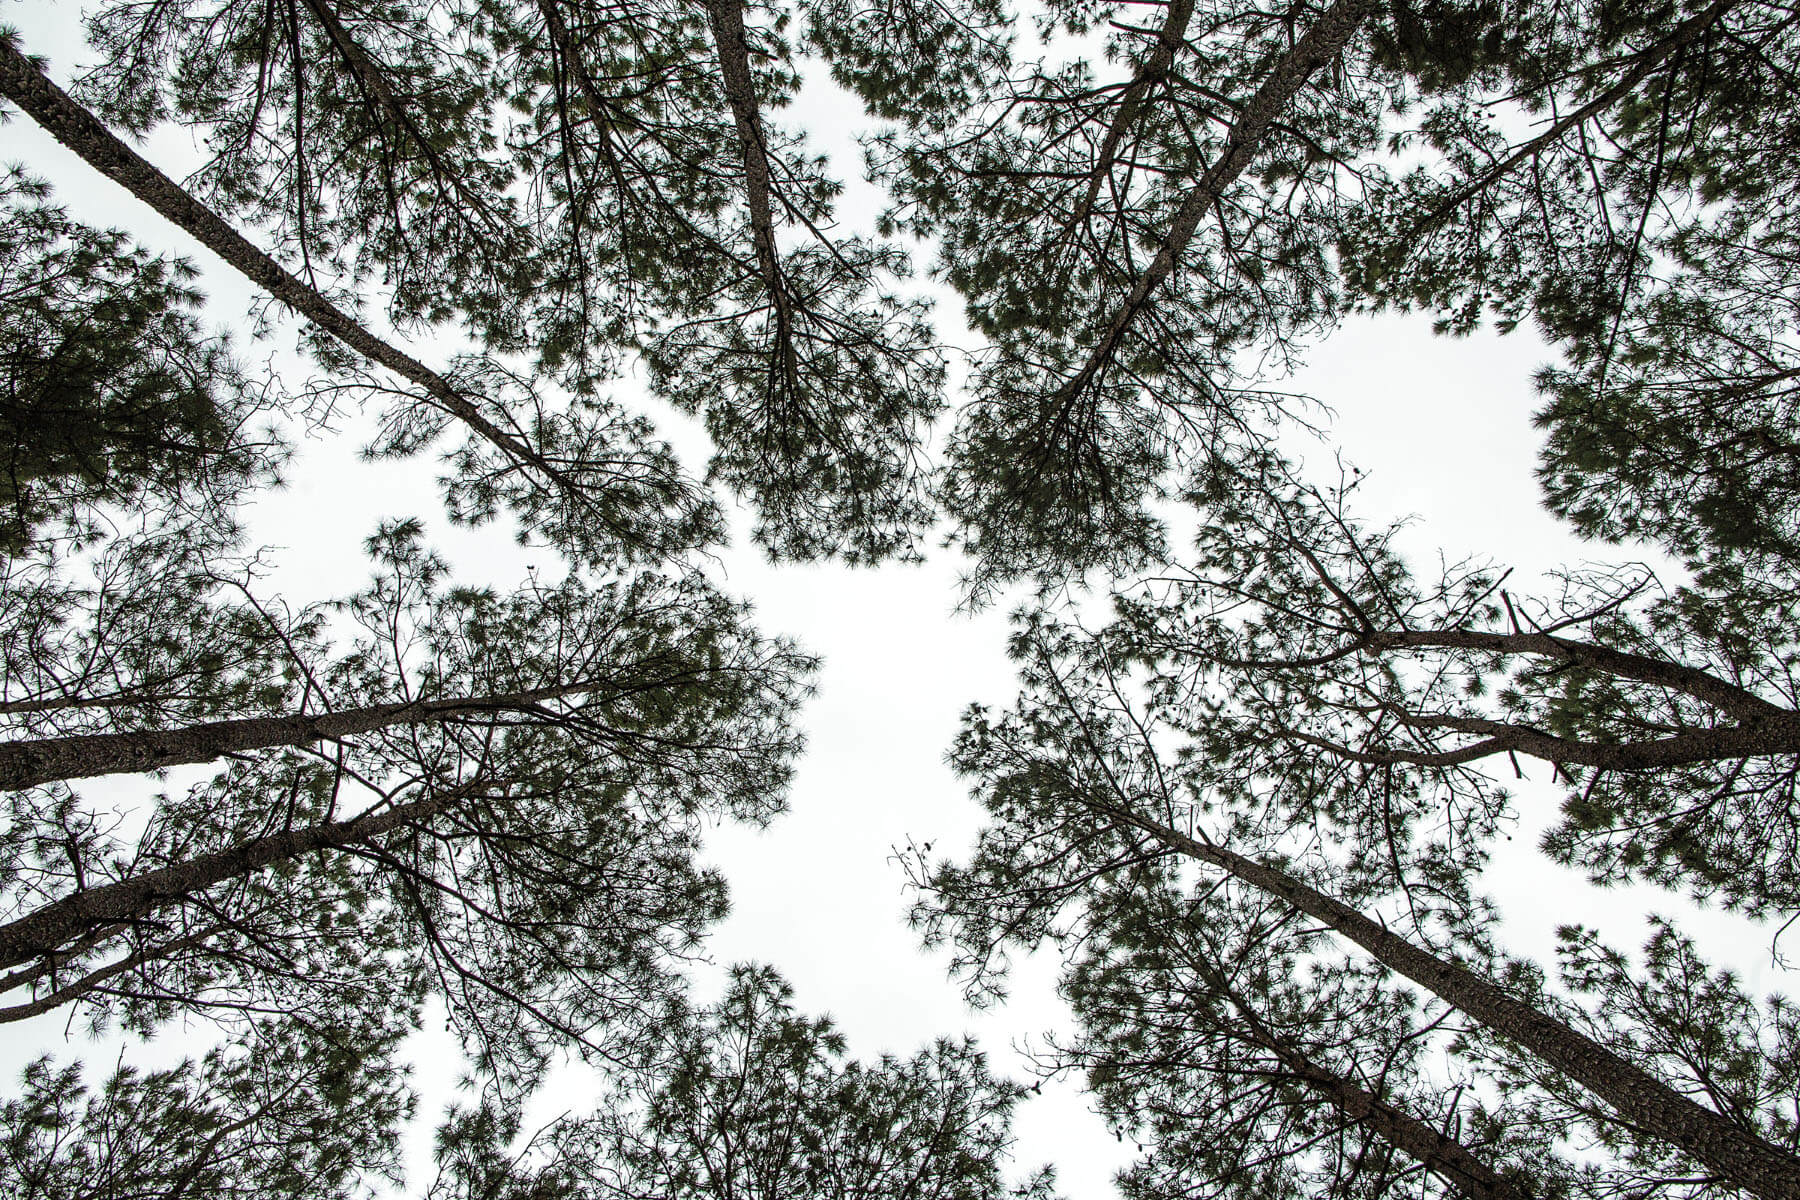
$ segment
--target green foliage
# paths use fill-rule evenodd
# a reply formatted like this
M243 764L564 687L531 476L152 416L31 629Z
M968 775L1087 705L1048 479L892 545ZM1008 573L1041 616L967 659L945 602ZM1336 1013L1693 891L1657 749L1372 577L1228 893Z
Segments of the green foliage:
M1559 991L1552 992L1536 969L1516 969L1507 983L1510 989L1548 1007L1625 1058L1649 1070L1730 1123L1781 1145L1793 1145L1797 1072L1795 1016L1790 1002L1776 994L1760 1004L1731 971L1712 967L1700 955L1694 941L1660 918L1651 918L1652 933L1637 961L1605 945L1593 930L1571 925L1558 931ZM1470 1029L1456 1051L1498 1086L1503 1109L1519 1125L1539 1128L1583 1150L1593 1162L1583 1172L1581 1195L1627 1194L1683 1200L1723 1200L1743 1193L1704 1169L1676 1147L1650 1139L1562 1077L1523 1057L1514 1047Z
M711 474L757 505L759 538L775 556L874 559L910 554L929 516L924 499L923 432L941 406L943 368L921 304L892 295L888 283L906 270L901 249L832 235L831 204L841 189L799 139L757 118L750 151L732 113L704 13L660 0L620 5L425 0L354 6L316 0L283 9L246 0L188 0L172 5L106 4L89 17L89 33L102 57L78 89L103 117L137 133L171 120L203 132L212 159L191 181L202 201L274 232L277 252L309 283L358 293L376 284L392 296L388 315L405 329L461 320L489 352L535 355L533 379L519 380L486 363L455 381L549 462L584 464L548 481L545 464L490 463L494 450L475 442L456 456L458 472L506 492L560 490L560 500L506 497L539 534L584 553L593 532L546 508L623 500L625 524L639 518L632 480L617 491L607 469L634 452L633 472L675 488L665 456L634 423L590 399L634 349L646 353L653 385L681 408L704 413L718 449ZM749 68L762 112L785 105L798 83L780 6L751 14ZM803 242L765 264L753 225L759 204ZM674 531L691 539L713 528L692 497L680 500ZM410 447L444 415L420 411L390 417ZM497 498L479 482L450 501L455 511L485 513ZM578 402L547 407L539 393L551 378L575 390ZM745 166L745 153L769 160L766 185ZM666 551L668 534L650 539L647 557Z
M47 1056L26 1067L21 1094L0 1104L0 1186L16 1200L77 1200L84 1197L180 1196L198 1200L228 1200L235 1197L355 1197L375 1195L378 1181L399 1182L399 1150L395 1127L413 1108L401 1068L394 1063L395 1031L378 1023L320 1029L271 1020L257 1023L236 1041L164 1070L143 1070L122 1064L96 1088L83 1084L79 1065L57 1068Z
M19 555L61 538L81 543L101 537L109 521L101 506L158 508L228 526L241 492L271 484L284 452L279 440L252 424L271 407L268 397L238 369L224 338L205 335L193 312L200 301L190 263L151 255L120 230L99 230L71 220L63 209L47 202L48 186L14 166L0 178L0 440L6 448L0 483L0 553Z
M1003 1196L1051 1200L1053 1180L1046 1169L1009 1188L999 1172L1009 1146L1011 1113L1026 1089L990 1075L983 1057L970 1043L943 1040L907 1060L886 1056L871 1065L846 1060L843 1039L826 1019L796 1014L788 985L767 967L738 966L720 1003L708 1009L672 1012L662 1031L670 1055L654 1080L622 1087L591 1117L561 1119L529 1138L522 1153L510 1151L519 1129L485 1108L457 1113L439 1132L440 1179L432 1195L445 1198L561 1196L605 1200L651 1195L680 1200L730 1195L757 1200L797 1197L995 1200Z
M1491 316L1502 331L1531 318L1565 358L1539 377L1546 403L1537 420L1548 436L1541 472L1549 505L1589 537L1655 541L1693 562L1793 563L1792 404L1796 145L1788 110L1797 28L1791 11L1759 3L1620 5L1510 5L1502 22L1494 5L1398 7L1385 58L1413 78L1404 104L1419 108L1394 137L1395 149L1422 153L1426 163L1397 178L1374 174L1368 204L1345 210L1337 238L1347 287L1363 303L1435 311L1442 331L1465 332ZM1515 116L1532 120L1530 137L1511 136Z
M1079 1024L1078 1037L1045 1053L1040 1068L1085 1071L1107 1122L1142 1153L1118 1179L1127 1200L1178 1194L1208 1197L1378 1196L1393 1188L1429 1196L1466 1194L1464 1188L1407 1152L1362 1118L1349 1096L1358 1092L1448 1136L1522 1195L1567 1196L1574 1171L1542 1127L1520 1126L1484 1103L1460 1068L1446 1079L1430 1060L1445 1050L1458 1020L1392 985L1377 968L1333 955L1322 938L1270 900L1229 885L1097 889L1091 899L1090 931L1065 975L1063 987Z
M993 347L978 364L949 451L939 494L958 541L980 560L979 585L1024 575L1049 577L1096 568L1117 572L1138 566L1159 551L1159 524L1147 508L1180 458L1253 438L1262 418L1284 410L1283 398L1250 390L1264 373L1284 366L1298 339L1327 325L1338 302L1324 244L1330 211L1345 201L1346 167L1376 141L1382 96L1363 85L1360 48L1347 51L1351 64L1304 88L1280 114L1283 135L1257 139L1248 171L1225 185L1175 251L1179 262L1097 362L1093 358L1204 176L1230 150L1233 115L1323 10L1307 4L1279 14L1241 5L1211 6L1200 16L1179 4L1160 7L1169 32L1111 16L1120 6L1056 7L1043 20L1047 59L1008 66L993 52L979 8L903 100L893 94L903 80L872 77L853 50L835 52L833 71L873 96L874 111L903 120L871 143L871 162L892 197L889 225L940 240L939 273L966 298L968 319ZM1105 26L1102 64L1091 39L1059 41L1050 32L1061 23L1076 33ZM926 96L955 95L963 107L922 114ZM984 93L949 85L939 77L991 80Z
M282 643L293 659L277 711L338 712L393 700L473 702L440 720L383 726L324 748L288 748L242 757L183 796L163 797L136 824L120 829L60 789L19 796L4 846L8 914L16 921L67 896L172 869L187 881L140 920L103 926L27 963L6 982L30 997L2 1014L10 1020L72 1001L145 1034L184 1011L226 1020L272 1007L326 1024L389 997L441 996L483 1071L516 1098L560 1047L631 1059L642 1013L677 985L672 971L725 909L723 881L695 861L703 822L724 817L761 823L776 813L800 739L789 723L812 663L785 644L762 639L743 626L744 611L697 580L646 577L596 588L575 577L504 593L448 586L444 564L421 546L416 521L385 526L368 545L378 570L369 588L337 606L345 645ZM412 814L390 831L255 869L230 864L236 847L389 809Z
M203 521L170 523L152 532L115 537L75 575L54 559L14 557L0 565L0 624L9 634L0 641L0 729L13 739L166 728L222 717L262 715L281 711L297 697L305 671L302 657L316 651L324 615L315 607L293 611L258 588L262 565L238 546L232 532Z

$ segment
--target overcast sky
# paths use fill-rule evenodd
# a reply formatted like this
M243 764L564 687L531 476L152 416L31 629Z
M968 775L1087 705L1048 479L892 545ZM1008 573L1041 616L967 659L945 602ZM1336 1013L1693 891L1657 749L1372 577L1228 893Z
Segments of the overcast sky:
M939 1034L976 1033L1002 1070L1024 1074L1012 1045L1063 1022L1050 961L1025 964L1004 1009L974 1015L902 921L908 899L891 852L910 838L953 853L971 843L981 815L942 762L962 709L973 700L1006 705L1015 691L1004 651L1007 603L973 616L954 612L958 563L942 551L921 567L768 566L740 534L722 556L714 578L725 590L754 600L764 632L790 634L824 659L818 693L801 718L811 744L794 783L791 812L764 833L723 827L708 839L708 856L730 879L735 910L707 944L715 968L696 972L700 995L712 998L724 964L751 959L772 963L793 982L799 1007L837 1019L855 1056L910 1052ZM1334 410L1328 443L1293 443L1312 464L1329 460L1333 445L1370 474L1358 510L1372 522L1416 514L1402 545L1427 569L1441 548L1452 559L1476 553L1513 566L1519 592L1557 564L1649 556L1578 543L1540 507L1532 470L1537 447L1531 375L1551 354L1527 332L1452 340L1432 336L1427 319L1353 319L1314 352L1292 384ZM466 582L512 587L531 563L556 573L554 555L521 552L502 529L450 529L436 502L436 462L362 464L350 431L301 445L287 490L258 501L249 521L252 542L277 547L275 583L297 604L355 590L368 574L359 543L383 517L418 515ZM1554 927L1573 920L1597 927L1619 948L1638 948L1650 912L1676 917L1714 961L1734 963L1760 993L1782 985L1767 950L1770 931L1645 887L1602 892L1534 853L1536 835L1560 799L1539 773L1519 788L1523 825L1488 875L1488 891L1500 901L1512 949L1548 963ZM150 248L187 255L200 265L212 321L239 329L253 293L215 259L18 117L0 129L0 161L22 161L57 186L57 200L87 222L125 227ZM1125 1155L1070 1085L1027 1103L1017 1118L1020 1165L1055 1162L1067 1197L1106 1197ZM848 228L868 222L878 201L872 188L857 186L856 104L814 73L798 104L777 119L805 128L851 182L841 213ZM52 77L67 82L81 56L76 4L13 3L0 8L0 20L20 27L26 51L50 56ZM13 1028L0 1051L0 1066L15 1080L18 1065L45 1050L110 1066L117 1052L64 1033L64 1013ZM617 394L649 411L698 472L705 444L691 423L651 403L627 380ZM429 1116L437 1111L454 1077L451 1058L422 1046L417 1077ZM188 135L163 130L145 152L176 177L197 160ZM82 790L126 805L182 779L113 781ZM582 1079L571 1071L540 1098L544 1115L584 1108ZM239 353L297 370L290 327ZM946 342L969 347L957 302L940 291L939 327ZM422 1161L413 1186L430 1182ZM432 344L410 342L429 361Z

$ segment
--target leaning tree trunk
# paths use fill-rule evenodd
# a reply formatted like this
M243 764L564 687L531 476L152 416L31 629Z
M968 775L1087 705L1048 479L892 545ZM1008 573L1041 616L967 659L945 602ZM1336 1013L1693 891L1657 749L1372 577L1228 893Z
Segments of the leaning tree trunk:
M388 727L419 724L477 714L504 712L594 689L591 681L514 693L372 705L329 713L230 719L165 730L55 737L0 743L0 791L18 790L49 782L122 773L144 772L175 765L211 761L227 754L281 746L300 746L323 740L333 740Z
M1060 397L1072 397L1090 382L1112 358L1129 327L1147 304L1153 292L1174 270L1207 212L1215 206L1226 189L1247 169L1289 103L1316 71L1335 58L1375 6L1370 0L1338 0L1283 57L1241 109L1229 133L1224 150L1183 198L1164 240L1078 371L1059 390Z
M1323 1097L1343 1115L1366 1128L1471 1200L1528 1200L1524 1193L1502 1178L1464 1145L1376 1094L1323 1067L1270 1035L1267 1040L1256 1038L1295 1078Z
M471 789L459 787L413 802L346 821L323 823L246 840L237 845L111 884L75 892L0 927L0 968L16 966L55 953L95 927L136 923L163 909L215 885L315 851L335 849L368 842L412 822L428 819L465 797Z
M423 388L434 402L514 460L539 472L549 482L579 501L579 492L556 465L511 433L497 425L442 375L375 335L248 240L224 220L110 132L106 126L43 74L9 37L0 37L0 93L30 115L38 124L91 165L205 245L245 277L367 359L386 367Z
M1207 863L1307 914L1367 951L1373 957L1502 1036L1531 1051L1609 1104L1628 1123L1685 1151L1731 1184L1769 1200L1800 1200L1800 1160L1675 1091L1660 1080L1562 1022L1525 1003L1475 973L1410 943L1346 904L1324 894L1280 870L1208 842L1202 842L1129 811L1103 806L1105 810L1181 853Z
M1236 1009L1243 1022L1246 1039L1274 1056L1293 1077L1325 1100L1343 1116L1369 1130L1471 1200L1528 1200L1518 1187L1499 1176L1486 1162L1458 1141L1391 1102L1315 1061L1268 1026L1254 1006L1232 986L1222 971L1201 955L1183 954L1191 966Z

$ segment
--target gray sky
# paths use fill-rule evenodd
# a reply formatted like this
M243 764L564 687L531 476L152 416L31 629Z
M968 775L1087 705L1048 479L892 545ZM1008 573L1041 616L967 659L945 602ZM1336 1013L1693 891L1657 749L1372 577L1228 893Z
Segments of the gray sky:
M942 762L962 709L973 700L1005 705L1015 691L1004 649L1006 602L973 617L953 613L957 562L940 551L923 567L768 566L741 535L714 575L726 591L753 599L764 632L791 634L824 659L818 694L802 716L811 744L793 786L792 811L764 833L728 826L710 836L707 855L730 879L735 910L707 945L715 965L751 959L772 963L792 981L801 1010L834 1016L857 1057L913 1050L939 1034L976 1033L1000 1069L1023 1075L1012 1045L1064 1023L1050 961L1023 964L1006 1007L977 1015L965 1009L939 958L924 956L902 919L908 900L891 850L911 838L953 853L972 842L981 815ZM1292 384L1335 410L1329 438L1372 476L1361 492L1360 513L1372 521L1416 514L1403 544L1424 569L1442 548L1451 558L1480 554L1514 566L1520 592L1557 564L1645 556L1578 543L1537 504L1531 373L1551 356L1528 332L1454 340L1432 337L1427 319L1353 319L1314 352ZM553 555L520 552L503 529L451 530L435 500L436 462L364 464L350 435L303 443L286 490L258 501L251 518L251 541L279 547L274 583L299 603L355 590L368 573L359 545L381 517L417 515L466 581L513 586L530 562L557 573ZM1675 916L1714 961L1736 965L1758 993L1782 986L1766 948L1771 931L1648 888L1599 890L1535 854L1534 842L1561 798L1540 773L1519 786L1522 826L1488 875L1513 949L1548 963L1554 927L1574 920L1597 927L1620 949L1640 946L1649 912ZM23 161L57 186L57 199L86 221L123 226L153 248L187 254L201 266L213 320L239 329L252 292L205 252L18 118L0 129L0 161ZM1065 1196L1105 1198L1125 1153L1066 1085L1024 1105L1017 1120L1019 1164L1056 1163ZM843 176L857 175L855 103L816 77L779 121L806 127ZM27 51L50 55L52 77L66 81L80 56L75 5L29 2L0 8L0 20L19 25ZM46 1050L110 1067L116 1052L88 1045L54 1016L18 1027L0 1048L0 1068L16 1079L17 1065ZM650 411L695 471L704 463L704 441L691 423L651 403L627 380L617 395ZM416 1078L432 1115L454 1076L449 1057L422 1039ZM544 1116L584 1107L586 1084L574 1070L558 1077L538 1102ZM175 176L196 159L187 135L163 130L145 152ZM114 780L82 791L124 804L181 780ZM852 229L872 218L876 193L851 181L841 212ZM937 317L945 341L970 347L957 300L942 293ZM288 329L239 353L296 365ZM1330 444L1294 442L1312 465L1330 461ZM718 967L696 972L701 996L717 994ZM185 1042L153 1052L171 1058ZM434 346L410 340L425 359Z

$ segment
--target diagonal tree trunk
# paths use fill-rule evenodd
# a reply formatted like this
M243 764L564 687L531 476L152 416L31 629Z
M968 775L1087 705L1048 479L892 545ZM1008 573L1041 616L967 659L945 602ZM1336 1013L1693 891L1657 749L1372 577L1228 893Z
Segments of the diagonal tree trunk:
M1328 1101L1347 1118L1361 1124L1471 1200L1527 1200L1525 1194L1493 1172L1486 1163L1459 1142L1379 1096L1313 1062L1303 1054L1258 1025L1254 1037L1266 1050L1275 1055L1293 1076Z
M324 740L334 740L388 727L452 720L464 716L515 711L546 701L594 690L597 684L587 681L520 692L372 705L329 713L230 719L165 730L56 737L0 743L0 791L13 791L55 781L123 773L145 772L175 765L210 761L228 754L280 746L301 746Z
M473 785L464 785L412 802L345 821L323 823L250 839L231 847L107 885L81 890L38 908L27 915L0 926L0 968L15 966L57 952L95 926L138 922L194 893L314 851L336 849L368 842L408 824L430 818L473 792Z
M1527 1200L1523 1193L1498 1175L1482 1160L1459 1142L1387 1100L1319 1064L1268 1027L1257 1012L1210 963L1203 966L1190 958L1214 987L1227 997L1243 1021L1249 1040L1275 1056L1296 1079L1321 1096L1347 1118L1362 1125L1472 1200Z
M580 506L591 504L565 473L518 437L496 424L442 375L377 336L282 266L108 130L101 122L44 75L12 38L0 38L0 94L17 104L41 126L95 168L201 242L255 284L369 360L382 365L423 388L433 402L518 463L531 468Z
M1484 1160L1450 1136L1335 1071L1313 1060L1264 1020L1263 1012L1232 984L1224 968L1184 940L1171 937L1169 947L1201 980L1205 987L1227 1000L1242 1024L1228 1035L1256 1046L1271 1054L1293 1078L1320 1096L1347 1119L1362 1126L1417 1162L1471 1200L1528 1200L1518 1188L1495 1173ZM1166 922L1192 925L1191 920L1170 910L1162 916Z
M770 168L759 103L750 69L741 0L707 0L706 7L720 63L722 85L734 118L745 175L745 191L757 261L773 303L778 324L785 330L790 320L790 301L781 271L775 239Z
M1206 213L1250 164L1276 120L1312 75L1340 52L1375 5L1369 0L1338 0L1288 52L1243 107L1233 125L1223 151L1184 198L1160 247L1075 375L1058 388L1056 398L1067 403L1087 386L1112 358L1133 321L1146 306L1152 293L1172 272Z
M1099 149L1084 193L1073 214L1063 224L1060 236L1077 229L1089 218L1114 164L1125 135L1142 110L1152 88L1166 78L1178 51L1184 43L1186 30L1194 12L1194 0L1169 0L1165 21L1158 34L1156 48L1138 69L1122 94Z
M1154 822L1125 807L1089 801L1092 806L1149 835L1174 851L1224 870L1242 882L1282 900L1356 944L1379 961L1503 1037L1526 1048L1606 1102L1628 1123L1685 1151L1732 1184L1767 1200L1800 1200L1800 1160L1672 1089L1665 1083L1557 1019L1520 1000L1475 973L1415 945L1360 912L1276 868Z

